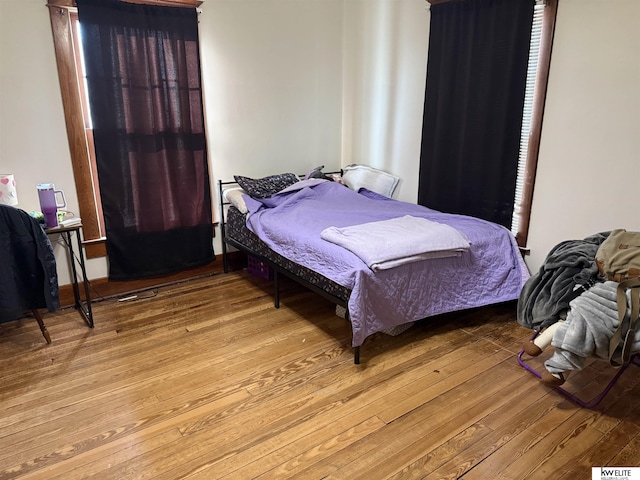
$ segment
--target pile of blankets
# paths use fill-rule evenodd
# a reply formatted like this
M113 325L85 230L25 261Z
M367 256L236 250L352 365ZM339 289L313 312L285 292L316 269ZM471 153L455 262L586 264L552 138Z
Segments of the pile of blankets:
M617 282L605 281L599 273L595 258L598 248L611 232L604 232L592 235L582 240L570 240L559 243L549 253L539 271L526 282L518 300L517 311L517 322L523 326L539 331L561 321L553 336L551 344L555 351L544 364L550 374L582 369L587 358L594 357L608 360L610 339L620 323L616 298ZM633 353L640 352L640 330L636 330L631 349ZM628 313L624 321L628 322Z
M595 262L595 255L601 243L608 237L610 232L593 234L583 240L570 240L559 243L549 253L539 271L528 279L524 286L519 298L517 308L517 321L523 326L538 331L551 325L565 317L570 301L597 282L602 280L598 275L598 268Z

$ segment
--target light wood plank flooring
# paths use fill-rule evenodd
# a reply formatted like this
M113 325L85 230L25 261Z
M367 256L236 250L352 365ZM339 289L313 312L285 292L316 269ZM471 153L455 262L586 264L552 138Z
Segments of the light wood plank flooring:
M631 367L601 404L593 410L580 408L518 366L515 355L530 332L516 324L513 303L447 315L420 323L398 336L374 335L363 345L361 365L354 365L348 323L335 315L334 305L290 282L284 282L281 309L273 308L271 284L241 272L216 275L140 293L137 300L122 303L112 299L94 303L95 329L88 329L75 309L44 315L54 343L47 347L33 318L0 325L0 479L210 479L296 478L317 479L591 479L591 466L640 466L640 369ZM612 372L601 362L596 362L569 380L570 388L589 399Z

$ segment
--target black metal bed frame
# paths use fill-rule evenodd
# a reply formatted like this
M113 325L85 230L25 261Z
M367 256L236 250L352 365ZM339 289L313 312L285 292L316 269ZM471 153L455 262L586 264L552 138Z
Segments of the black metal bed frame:
M225 207L232 204L223 198L224 188L231 185L239 185L234 181L226 181L218 180L218 185L220 216L221 239L223 254L223 266L225 274L229 272L227 244L266 263L273 270L273 276L275 293L274 304L275 308L279 308L280 304L280 292L279 275L282 274L310 290L318 294L332 302L345 308L346 313L345 318L349 321L349 317L348 302L334 295L311 283L285 267L264 256L245 245L232 238L228 238L226 234L226 216ZM354 348L354 364L360 364L360 345Z

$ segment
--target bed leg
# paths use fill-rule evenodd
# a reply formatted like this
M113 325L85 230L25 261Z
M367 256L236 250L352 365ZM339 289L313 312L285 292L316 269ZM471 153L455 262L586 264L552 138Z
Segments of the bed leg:
M226 244L223 237L222 241L223 259L223 270L225 274L229 272Z
M354 364L358 365L359 363L360 365L360 346L356 346L355 348L354 346Z
M275 308L279 308L280 304L280 299L279 282L279 278L277 269L273 269L275 294L274 304Z

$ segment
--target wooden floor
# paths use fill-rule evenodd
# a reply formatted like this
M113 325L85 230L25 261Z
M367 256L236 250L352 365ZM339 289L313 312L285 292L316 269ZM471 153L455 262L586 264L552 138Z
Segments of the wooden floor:
M0 479L213 479L293 478L300 479L403 479L407 478L522 479L591 479L591 466L640 466L640 370L632 366L595 410L580 408L518 366L515 355L530 332L516 324L513 304L447 315L417 325L398 336L374 335L363 345L361 365L353 365L349 326L326 300L285 281L281 309L273 309L271 285L243 272L220 274L140 293L137 300L122 302L112 299L94 303L95 329L88 329L73 308L44 316L54 343L47 347L34 320L26 319L0 326ZM600 361L569 379L572 389L588 398L610 372Z

